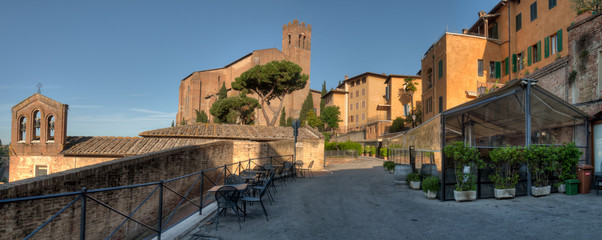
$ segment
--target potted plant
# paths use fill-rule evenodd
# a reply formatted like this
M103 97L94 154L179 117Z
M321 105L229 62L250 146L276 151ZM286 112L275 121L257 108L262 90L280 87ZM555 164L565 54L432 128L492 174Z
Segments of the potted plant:
M395 165L396 165L395 162L391 161L386 161L383 164L383 168L384 166L385 170L391 172L389 173L394 173Z
M457 141L449 145L444 148L444 152L447 157L452 160L454 166L456 181L456 187L454 191L454 197L456 201L472 201L476 200L476 176L472 173L478 168L482 168L483 162L479 157L479 152L476 148L467 146L462 142Z
M364 146L361 146L360 148L359 155L364 156L365 156L364 151L365 151Z
M407 182L409 182L410 188L415 190L419 190L420 188L420 174L415 172L408 174L406 181Z
M436 176L429 176L422 180L422 188L425 193L425 196L429 199L435 199L440 188L439 178Z
M515 198L516 186L519 180L518 170L524 162L524 159L520 150L519 147L506 146L492 150L489 154L490 156L491 162L490 166L494 168L494 173L488 176L494 183L494 192L495 198L500 199Z
M370 156L376 156L376 150L375 146L370 146Z
M528 161L529 168L532 173L533 183L531 188L531 192L533 196L545 196L550 194L551 186L550 187L549 177L554 170L556 169L557 163L555 159L556 149L548 146L530 145L524 152L525 159Z
M383 147L380 150L380 155L385 159L383 160L387 160L388 154L387 148Z
M567 180L576 179L576 171L575 167L578 163L580 158L583 153L576 147L574 141L573 143L565 144L557 149L557 159L558 163L557 165L556 174L558 177L558 182L554 184L557 188L559 193L564 193L566 188L565 187L565 183Z

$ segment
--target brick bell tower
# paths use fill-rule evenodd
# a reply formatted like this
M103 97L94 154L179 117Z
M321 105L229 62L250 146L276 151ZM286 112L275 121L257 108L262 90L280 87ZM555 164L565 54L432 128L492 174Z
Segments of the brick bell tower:
M310 75L311 43L311 32L312 28L311 25L300 22L298 20L294 20L283 26L282 45L282 51L288 60L297 64L302 68L304 74ZM287 102L286 98L284 105L286 108L287 113L285 114L288 116L298 117L302 105L310 89L310 79L308 79L306 87L304 89L294 92Z

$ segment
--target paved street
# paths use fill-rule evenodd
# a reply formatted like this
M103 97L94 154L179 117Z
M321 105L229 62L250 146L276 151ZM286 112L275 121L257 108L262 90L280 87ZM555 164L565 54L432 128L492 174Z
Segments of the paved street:
M270 221L266 221L260 205L247 206L250 213L240 229L235 215L231 213L221 217L217 232L214 225L203 224L187 235L186 239L438 239L599 239L602 234L602 195L598 196L594 194L571 196L556 194L543 198L521 197L510 200L480 199L474 202L459 203L452 201L427 200L422 191L411 190L405 185L394 185L393 175L383 171L381 161L370 160L357 163L339 164L329 167L330 171L321 173L313 179L302 178L295 182L289 182L284 189L280 183L274 205L270 205L266 195L265 201Z

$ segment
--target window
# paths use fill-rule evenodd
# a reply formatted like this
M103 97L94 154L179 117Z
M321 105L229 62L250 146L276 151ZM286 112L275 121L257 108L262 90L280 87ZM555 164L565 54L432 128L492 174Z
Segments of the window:
M496 65L494 61L490 61L489 76L491 78L496 78L496 73L495 75L496 69Z
M529 63L528 64L536 63L540 61L541 61L541 42L538 42L538 43L532 46L528 49L529 51L529 60L528 58Z
M365 101L362 101L362 108L365 108Z
M360 83L361 83L359 79L356 81L356 85L360 85Z
M360 122L359 121L359 115L356 115L355 117L356 121Z
M481 77L483 76L483 61L484 60L480 59L478 61L478 76Z
M534 2L530 7L531 21L535 21L533 20L537 19L537 2Z
M353 98L353 92L350 92L350 98Z
M359 96L359 90L356 90L356 94L354 95Z
M288 38L288 45L292 44L291 43L291 36L289 33Z
M503 65L504 72L504 76L509 74L510 70L509 68L510 64L509 61L509 57L506 57L504 61L503 60L504 67Z
M362 78L362 83L366 84L364 83L366 83L366 78Z
M365 120L365 113L362 113L362 120Z
M41 123L40 112L39 110L35 110L33 115L34 117L34 132L33 141L39 141L40 139L40 131Z
M524 68L524 63L523 65L524 60L524 56L523 58L524 53L522 52L517 55L518 67L519 71L523 70Z
M18 141L25 141L26 131L26 125L27 119L25 117L21 117L19 120L19 132Z
M491 26L488 30L488 36L489 38L493 38L497 39L498 37L498 26L496 22L492 22L490 26Z
M362 89L362 96L365 96L365 89Z
M353 122L354 118L353 116L350 116L350 122Z
M427 73L427 89L429 89L433 86L432 77L432 68L429 68L426 73Z
M352 87L356 84L355 83L353 80L350 84L351 88Z
M301 39L302 35L299 35L298 42L298 47L301 47Z
M443 99L441 95L439 98L439 103L438 101L439 105L439 112L440 114L443 110Z
M353 104L350 104L350 110L353 110Z
M521 14L520 12L517 16L516 14L516 28L515 32L516 31L520 30L523 26L523 19Z
M548 0L549 4L549 9L551 9L555 7L557 3L557 1L555 0Z
M359 102L356 102L356 104L355 108L358 109L359 109Z
M303 36L303 48L305 48L306 36Z
M443 66L442 61L441 59L438 63L439 80L440 79L443 77Z
M426 106L425 104L426 111L427 113L432 112L432 97L429 97L426 101Z
M48 166L46 165L36 165L35 168L35 177L40 176L48 175Z
M49 115L47 125L47 134L46 132L47 137L47 141L53 141L54 139L54 134L55 120L53 116L51 115Z
M557 35L555 34L551 36L550 36L549 40L550 46L550 52L552 56L558 52L557 47L557 40L558 42Z

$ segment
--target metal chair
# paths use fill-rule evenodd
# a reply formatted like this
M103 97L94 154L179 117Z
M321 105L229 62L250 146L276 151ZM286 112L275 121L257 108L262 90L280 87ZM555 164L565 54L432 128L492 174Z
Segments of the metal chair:
M300 174L301 172L302 167L303 169L304 164L305 163L301 160L296 160L294 164L295 166L295 174Z
M313 166L314 161L313 160L308 164L307 168L303 168L299 169L302 176L305 177L305 174L307 171L308 175L308 176L313 177L313 173L312 173L311 169Z
M267 188L272 180L270 176L267 181L258 189L257 189L259 192L258 197L252 196L254 197L248 196L244 197L240 200L243 202L244 221L246 221L246 212L247 214L246 207L246 203L248 202L252 203L254 202L258 202L260 203L262 207L267 221L269 221L267 212L264 205L262 201L262 198L265 194Z
M227 209L233 209L236 213L238 220L240 230L241 228L240 219L239 215L238 206L238 202L240 198L240 193L235 187L231 186L223 186L216 191L215 196L216 200L218 204L218 209L215 221L216 223L216 231L218 224L219 220L219 216L223 213L227 211Z
M244 183L244 179L240 176L235 174L230 174L225 180L225 184L240 184Z

